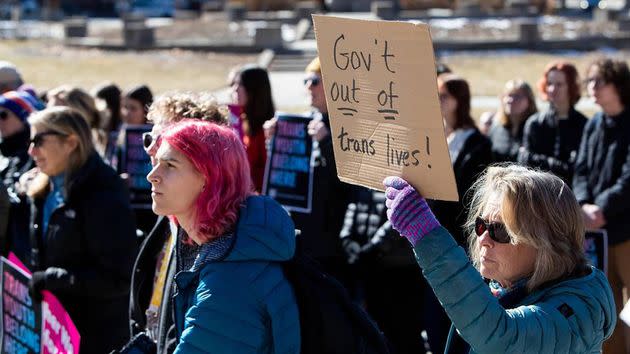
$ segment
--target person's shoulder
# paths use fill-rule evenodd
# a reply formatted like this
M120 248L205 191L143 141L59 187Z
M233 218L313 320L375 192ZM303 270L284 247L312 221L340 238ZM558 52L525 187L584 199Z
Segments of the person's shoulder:
M614 300L610 286L606 277L603 272L594 267L590 267L592 272L584 276L570 279L560 282L546 289L540 290L540 301L558 310L566 319L573 319L573 315L576 321L596 323L602 326L605 332L611 331L614 326L616 314Z

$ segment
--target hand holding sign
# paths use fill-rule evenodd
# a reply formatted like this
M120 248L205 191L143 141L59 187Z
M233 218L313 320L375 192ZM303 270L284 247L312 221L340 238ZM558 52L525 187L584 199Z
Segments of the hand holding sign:
M326 97L330 116L335 157L339 178L346 182L383 190L381 182L386 176L395 175L402 176L427 198L457 201L458 197L454 176L446 142L437 93L436 77L432 44L427 25L396 22L355 20L315 15L314 20Z

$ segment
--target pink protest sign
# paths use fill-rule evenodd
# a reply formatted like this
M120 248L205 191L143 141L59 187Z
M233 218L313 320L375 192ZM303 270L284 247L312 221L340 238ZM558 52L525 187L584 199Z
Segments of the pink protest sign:
M10 252L8 256L8 260L14 265L18 268L22 270L29 275L31 275L31 273L30 271L20 260L13 252Z
M56 297L47 291L43 291L42 314L42 333L41 340L42 354L54 353L65 354L79 354L80 335L70 317Z
M48 291L42 291L43 299L41 305L42 322L41 345L40 353L45 354L52 353L61 354L79 354L80 335L70 317L62 305L54 295ZM9 253L8 259L12 265L21 270L30 276L31 272L13 253Z

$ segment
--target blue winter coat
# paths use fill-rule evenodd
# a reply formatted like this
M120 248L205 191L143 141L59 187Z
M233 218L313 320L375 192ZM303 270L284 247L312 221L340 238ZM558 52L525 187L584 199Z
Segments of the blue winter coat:
M472 348L471 353L600 353L603 341L611 335L616 322L615 305L610 287L603 273L594 268L590 274L580 278L570 279L532 293L522 300L519 306L512 309L504 309L492 294L477 270L473 267L463 249L459 247L445 229L440 227L430 233L415 245L416 260L444 308L462 337Z
M280 205L268 197L254 196L248 198L240 213L235 234L203 245L191 271L182 271L176 275L175 319L179 340L175 353L300 353L300 326L297 304L291 285L285 277L279 262L291 259L295 250L295 238L294 225L287 213Z

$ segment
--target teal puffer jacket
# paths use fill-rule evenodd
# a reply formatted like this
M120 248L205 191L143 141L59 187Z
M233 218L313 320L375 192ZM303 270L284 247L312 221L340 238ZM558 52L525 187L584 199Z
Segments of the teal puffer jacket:
M300 353L300 328L297 304L293 291L278 262L292 258L295 250L295 236L293 223L285 210L269 197L251 196L241 209L235 234L203 245L195 264L190 271L182 271L176 275L177 291L175 297L175 320L179 341L174 353Z
M439 227L418 242L414 249L417 261L445 310L462 337L471 347L472 353L555 353L600 353L603 341L611 335L616 322L615 306L611 290L607 280L602 272L594 268L590 274L580 278L570 279L532 293L522 300L519 306L512 309L504 309L492 294L477 270L473 267L463 249L458 245L444 228Z

